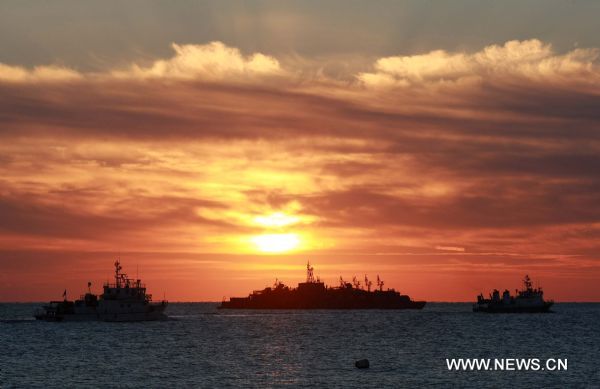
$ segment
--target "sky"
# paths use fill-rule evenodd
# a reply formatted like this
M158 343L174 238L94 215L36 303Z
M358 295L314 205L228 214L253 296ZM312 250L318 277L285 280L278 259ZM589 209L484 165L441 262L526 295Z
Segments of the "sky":
M292 286L303 279L308 259L321 279L333 286L344 280L382 277L386 286L427 301L471 301L494 288L515 290L526 273L556 301L600 301L600 26L600 3L591 1L422 1L394 2L322 1L165 2L4 1L0 7L0 301L41 301L60 298L65 287L73 298L84 292L89 280L97 291L112 275L114 259L120 258L125 271L144 280L153 295L175 301L217 301L271 285L277 279Z

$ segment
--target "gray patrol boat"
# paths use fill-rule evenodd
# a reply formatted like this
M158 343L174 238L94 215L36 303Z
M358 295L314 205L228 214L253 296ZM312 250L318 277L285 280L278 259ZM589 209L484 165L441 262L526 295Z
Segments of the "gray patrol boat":
M91 283L88 281L88 293L84 294L78 300L72 301L67 300L66 289L63 295L64 299L60 301L52 301L38 310L34 315L36 319L48 321L145 321L164 320L168 318L164 313L167 306L167 301L153 302L151 295L146 293L146 286L138 279L131 279L121 272L122 268L118 259L115 263L115 283L106 282L103 286L103 292L99 297L91 292Z
M500 313L533 313L550 312L550 307L555 303L551 300L546 301L543 297L544 292L541 287L533 288L530 277L527 274L524 279L524 288L521 290L517 290L515 296L511 296L509 291L505 290L500 298L500 291L495 289L487 300L481 293L477 299L477 303L473 305L473 312Z

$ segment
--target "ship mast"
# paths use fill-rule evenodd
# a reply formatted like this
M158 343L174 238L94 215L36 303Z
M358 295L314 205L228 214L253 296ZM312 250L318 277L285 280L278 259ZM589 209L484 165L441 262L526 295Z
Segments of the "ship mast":
M380 291L382 291L384 285L384 281L380 279L379 275L377 275L377 285Z
M314 276L314 268L310 265L310 261L307 261L307 275L306 282L309 283L314 283L316 282Z
M532 283L530 278L527 274L524 279L524 285L526 290L528 291L532 290Z
M371 287L372 285L372 281L368 280L368 278L366 274L365 275L364 280L365 284L367 287L368 292L370 292Z
M120 274L120 270L122 270L122 267L120 265L120 261L118 260L116 260L114 264L115 266L115 286L118 288L122 287L121 286L121 281L122 275Z

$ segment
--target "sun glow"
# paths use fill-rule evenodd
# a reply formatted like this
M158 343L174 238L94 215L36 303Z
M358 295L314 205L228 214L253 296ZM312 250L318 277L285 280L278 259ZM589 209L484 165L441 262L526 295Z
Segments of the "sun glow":
M257 247L260 251L270 253L279 253L289 251L295 249L300 244L300 240L297 234L291 233L283 233L279 234L265 234L253 237L251 240Z
M267 227L282 227L297 223L299 222L299 218L295 216L291 216L281 212L277 212L272 214L264 216L258 216L254 218L254 222L260 225Z

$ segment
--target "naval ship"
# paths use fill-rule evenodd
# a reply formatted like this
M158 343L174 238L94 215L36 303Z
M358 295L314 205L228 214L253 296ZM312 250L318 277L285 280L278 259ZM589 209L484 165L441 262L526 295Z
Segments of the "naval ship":
M516 296L511 296L509 290L504 291L501 299L499 291L495 289L487 300L482 293L477 297L477 303L473 305L473 312L501 313L532 313L549 312L550 308L553 304L553 300L545 301L543 297L543 291L541 287L534 289L530 278L527 274L524 279L524 288L521 290L516 290Z
M223 301L218 309L422 309L425 305L426 301L413 301L409 296L401 294L393 289L383 290L384 281L377 277L377 289L371 291L372 283L365 275L363 288L355 276L352 283L346 282L340 277L340 287L327 287L319 278L315 278L313 267L307 262L307 271L306 282L299 283L297 288L291 288L278 281L272 286L260 291L255 291L247 297L233 297L228 301Z
M158 302L152 302L152 296L146 293L146 286L138 279L130 279L126 274L121 272L122 268L118 259L115 263L115 283L106 282L103 286L103 292L99 297L91 292L91 283L88 281L88 292L77 300L73 301L67 300L66 289L63 294L64 300L60 301L52 301L43 307L34 315L36 319L48 321L144 321L163 320L168 318L164 313L168 304L166 300Z

